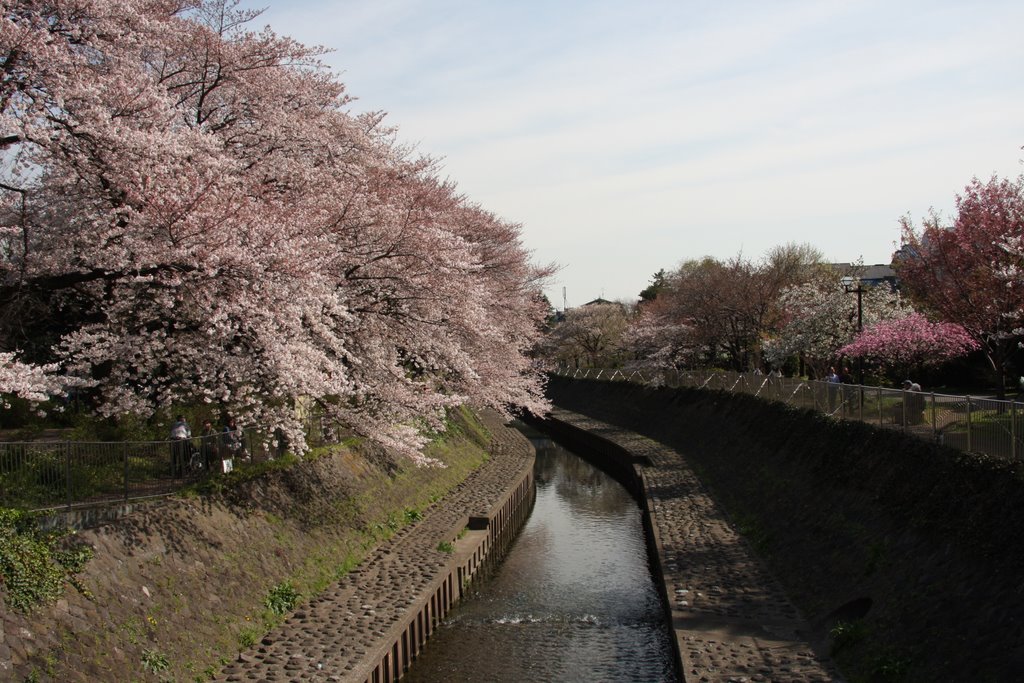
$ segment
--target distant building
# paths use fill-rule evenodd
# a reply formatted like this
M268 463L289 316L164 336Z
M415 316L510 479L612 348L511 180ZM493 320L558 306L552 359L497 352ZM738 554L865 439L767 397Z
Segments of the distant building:
M886 282L894 292L899 290L899 284L895 272L891 266L886 264L863 265L848 263L835 263L829 264L841 277L848 276L857 277L863 285L876 286Z

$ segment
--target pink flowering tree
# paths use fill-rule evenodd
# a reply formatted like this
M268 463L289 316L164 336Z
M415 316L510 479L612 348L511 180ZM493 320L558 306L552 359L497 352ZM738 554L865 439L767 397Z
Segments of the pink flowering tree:
M1018 332L1024 323L1024 289L1019 285L1020 259L1020 242L1024 235L1024 175L1015 179L990 178L987 182L975 178L956 199L956 214L950 223L944 223L938 215L931 214L919 229L908 218L902 221L902 246L894 257L893 266L903 286L918 308L935 318L959 324L981 347L992 371L996 391L1001 398L1005 392L1005 379L1012 354L1022 339Z
M829 269L821 269L808 282L786 289L780 298L780 305L786 316L778 335L764 342L764 356L771 363L781 367L787 359L795 356L802 358L812 375L819 378L825 376L830 366L838 363L844 355L843 348L852 342L857 333L857 300L842 288L839 275ZM861 302L863 325L867 328L878 322L906 316L905 304L885 285L865 287Z
M906 376L927 367L934 367L977 350L981 345L956 323L932 322L926 319L924 315L915 312L906 317L880 321L862 331L853 342L840 349L841 354L876 364L898 376Z
M436 162L410 152L377 114L352 115L344 85L319 61L324 51L247 25L256 15L227 0L78 0L50 3L9 2L0 18L0 153L0 353L9 354L0 392L47 393L65 381L89 382L96 407L102 415L149 414L200 401L282 434L300 451L304 443L297 406L312 403L366 435L400 448L417 459L424 429L440 427L445 408L465 402L509 411L518 406L543 410L542 377L528 360L546 310L537 297L550 268L532 265L518 228L472 204L440 177Z
M625 364L627 368L650 373L653 377L695 365L702 349L694 341L696 335L691 327L662 316L654 302L642 306L638 315L631 319L622 339L624 347L629 350L629 357Z

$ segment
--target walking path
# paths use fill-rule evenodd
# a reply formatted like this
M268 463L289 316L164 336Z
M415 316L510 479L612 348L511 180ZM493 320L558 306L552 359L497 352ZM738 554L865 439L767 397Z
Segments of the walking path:
M437 548L440 541L447 540L468 515L488 515L507 495L509 486L533 466L534 451L528 440L513 429L494 429L489 460L447 496L424 511L422 520L404 528L374 551L370 557L315 600L293 613L289 619L249 651L241 654L237 661L226 666L214 681L365 681L366 660L374 653L389 646L389 635L400 625L449 562L449 556Z
M617 444L635 457L645 458L648 464L636 466L643 481L661 572L686 682L784 681L790 683L841 681L833 665L823 656L819 656L801 634L809 632L801 616L702 486L681 453L650 439L577 413L555 408L551 417Z

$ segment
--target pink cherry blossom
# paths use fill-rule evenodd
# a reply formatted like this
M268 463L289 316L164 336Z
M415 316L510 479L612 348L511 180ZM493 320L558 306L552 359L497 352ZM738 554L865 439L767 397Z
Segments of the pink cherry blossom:
M927 366L934 366L974 351L981 346L962 327L954 323L936 323L928 321L922 314L915 312L904 318L881 321L867 328L851 343L840 349L839 354L874 361L891 368L909 369Z
M545 309L538 294L551 267L534 265L519 239L519 228L475 205L440 177L439 165L402 144L380 114L351 115L344 86L319 60L324 51L247 25L255 15L226 0L82 0L45 4L27 1L7 3L0 24L4 72L0 85L0 278L0 350L21 355L0 378L0 391L37 396L43 375L91 382L100 414L150 413L182 403L204 401L284 434L295 448L303 449L299 407L312 405L419 460L424 431L442 426L445 409L465 402L509 411L518 406L543 411L542 377L526 355L538 339Z
M1024 323L1024 293L1015 274L1021 263L1021 254L1011 246L1024 237L1024 175L1013 180L994 177L985 183L975 178L956 199L956 213L951 223L945 224L936 213L928 217L919 231L907 217L902 222L902 246L895 256L893 264L899 278L919 309L936 318L959 324L982 347L995 377L997 390L1002 394L1009 355L1020 339L1014 331Z

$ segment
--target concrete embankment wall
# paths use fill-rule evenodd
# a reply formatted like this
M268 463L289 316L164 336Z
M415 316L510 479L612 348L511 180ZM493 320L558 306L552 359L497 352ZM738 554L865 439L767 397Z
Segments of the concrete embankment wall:
M509 486L501 501L483 514L466 516L437 542L449 544L454 550L449 561L435 577L428 589L416 596L403 619L382 638L380 647L365 658L363 665L348 680L379 683L397 680L407 671L438 625L461 598L479 572L499 561L528 517L534 502L536 492L532 461Z
M552 378L548 393L557 405L642 434L679 450L814 627L813 640L831 645L832 654L851 680L908 681L1024 681L1024 535L1024 487L1019 466L939 447L903 434L856 423L843 423L751 397L688 389L653 388L627 384ZM618 449L604 447L599 450L613 459Z

